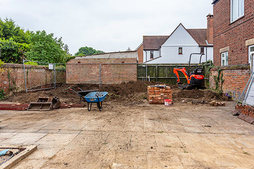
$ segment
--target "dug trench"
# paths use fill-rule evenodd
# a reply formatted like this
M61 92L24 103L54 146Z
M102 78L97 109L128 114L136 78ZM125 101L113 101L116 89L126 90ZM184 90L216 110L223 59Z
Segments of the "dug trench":
M131 105L141 104L147 101L147 86L156 84L156 83L140 81L132 82L110 85L70 85L64 84L60 85L55 89L48 90L44 91L30 92L28 93L24 92L20 92L14 93L3 101L6 102L25 103L36 102L39 97L58 97L62 103L69 104L79 104L81 103L85 105L84 103L80 102L80 98L77 94L70 90L71 89L78 91L81 89L84 90L92 90L107 91L109 94L105 101L108 102L113 102L118 104ZM223 95L212 91L208 89L197 90L184 90L180 89L175 86L170 85L173 93L173 102L180 102L198 104L205 104L210 102L214 100L220 101L227 100Z

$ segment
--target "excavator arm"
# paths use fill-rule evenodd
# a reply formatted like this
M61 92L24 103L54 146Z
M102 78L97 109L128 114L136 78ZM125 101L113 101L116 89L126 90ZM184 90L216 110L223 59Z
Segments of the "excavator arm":
M188 84L190 84L190 79L187 72L186 68L185 67L183 68L174 68L173 71L177 78L177 83L180 83L180 77L178 72L182 72L184 75L186 79Z

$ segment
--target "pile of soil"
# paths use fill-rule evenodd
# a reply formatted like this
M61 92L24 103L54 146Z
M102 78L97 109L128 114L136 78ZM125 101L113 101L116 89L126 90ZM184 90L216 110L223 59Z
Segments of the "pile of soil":
M105 91L109 92L109 94L107 98L107 101L114 101L132 103L134 104L143 102L144 99L146 99L146 94L147 86L148 86L154 83L140 81L136 81L138 82L131 82L119 84L109 85L100 85L102 86L96 85L65 85L67 84L60 85L55 89L48 90L44 91L30 92L29 93L23 92L14 93L5 100L4 101L12 102L25 103L36 102L39 96L40 97L53 97L55 96L59 98L62 103L68 103L66 104L76 103L80 103L80 98L77 94L70 90L70 89L74 89L75 91L84 90L94 90Z
M14 93L5 100L4 101L12 102L25 103L35 102L37 101L39 97L49 97L51 98L56 96L57 97L61 99L59 100L63 103L79 103L80 99L78 95L73 92L70 91L71 87L72 86L66 85L61 85L54 89L42 91L31 92L25 93L27 92L22 92Z
M174 101L179 102L191 102L191 101L203 103L208 103L215 100L219 101L223 101L228 100L223 94L214 92L212 90L206 89L201 90L201 89L188 90L184 90L178 89L175 88L173 91L173 95Z
M80 89L85 90L92 90L107 91L109 94L106 101L114 101L119 103L130 104L130 105L144 103L147 98L147 86L155 84L151 82L139 81L135 82L131 82L119 84L109 85L68 85L64 84L56 87L58 88L45 91L30 92L28 93L23 92L15 93L4 101L23 103L37 102L38 97L53 97L55 96L59 98L62 103L72 104L80 103L80 98L77 94L69 90L72 89L79 91ZM181 102L184 100L199 100L202 102L209 102L213 100L224 100L223 96L208 89L204 90L181 90L175 86L171 86L173 92L173 96L174 102Z

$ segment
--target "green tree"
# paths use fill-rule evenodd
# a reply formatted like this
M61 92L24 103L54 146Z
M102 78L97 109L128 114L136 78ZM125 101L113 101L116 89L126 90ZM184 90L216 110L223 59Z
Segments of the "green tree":
M29 49L29 44L31 41L31 32L27 31L26 32L17 25L16 25L14 21L10 19L6 19L4 20L0 19L0 59L5 62L8 63L22 63L22 59L23 59L25 54Z
M44 31L40 31L36 32L25 31L18 26L12 19L8 19L2 20L0 17L0 59L6 63L22 63L22 59L26 59L34 61L44 62L59 63L64 63L72 57L69 51L68 45L66 45L63 43L61 38L55 38L53 34L48 34Z
M29 44L31 41L31 32L29 31L25 31L22 29L17 25L15 23L12 19L8 19L2 20L0 18L0 38L3 39L7 40L11 39L16 42L19 43L25 43Z
M37 61L41 62L54 63L65 63L66 52L64 49L64 43L62 42L62 38L56 38L55 39L54 34L48 34L44 31L36 31L38 32L32 34L31 41L30 51L27 52L26 55L29 60Z
M25 52L29 50L29 44L23 43L18 43L16 42L11 38L7 40L1 39L0 37L0 60L1 60L6 63L22 63L23 57L24 59Z
M79 56L87 56L92 55L105 53L102 51L98 50L91 48L93 47L89 47L85 46L87 47L81 47L77 53L74 55Z

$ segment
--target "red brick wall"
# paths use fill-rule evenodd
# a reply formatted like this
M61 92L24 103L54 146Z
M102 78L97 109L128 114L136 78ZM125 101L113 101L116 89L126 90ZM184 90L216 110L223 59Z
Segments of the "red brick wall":
M214 4L214 57L214 61L215 65L220 66L221 64L220 54L219 50L225 47L229 47L229 65L248 64L248 49L245 43L247 39L248 40L254 38L254 0L245 0L245 13L244 17L232 23L230 21L230 0L220 0Z
M137 52L138 50L138 63L143 63L143 44L138 48Z
M222 89L224 93L231 93L235 98L239 98L237 97L240 96L246 85L250 77L250 70L248 69L241 69L243 70L235 69L222 69L224 83L223 84ZM212 71L211 69L209 80L210 87L211 89L215 89L216 87L215 79L213 79L218 77L218 70L213 69Z
M0 68L0 89L4 89L5 93L9 93L11 90L16 91L20 91L25 90L25 86L24 75L23 65L19 64L6 64ZM41 66L32 66L26 65L26 73L27 85L29 88L34 87L50 84L53 82L53 75L52 71L45 67ZM57 83L65 83L65 71L60 71L58 72L57 73Z
M137 81L137 59L135 58L112 58L108 59L102 58L100 59L74 59L67 63L66 70L66 83L69 84L99 84L100 82L103 84L118 84L123 82L136 81ZM101 73L100 72L100 63L101 65ZM100 73L101 77L100 79Z

